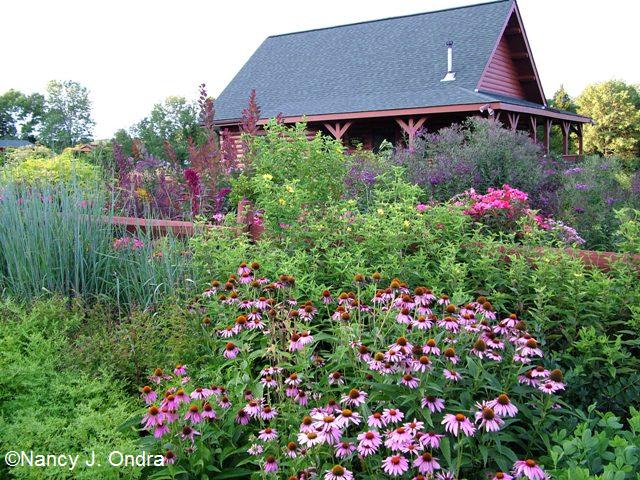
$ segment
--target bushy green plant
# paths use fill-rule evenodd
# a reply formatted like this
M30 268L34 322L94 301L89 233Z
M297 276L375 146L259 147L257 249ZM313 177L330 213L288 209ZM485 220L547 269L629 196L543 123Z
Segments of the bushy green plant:
M616 240L617 249L623 252L635 254L640 254L640 211L632 209L622 209L615 212L616 217L620 223L620 224L616 232Z
M56 157L29 157L21 161L9 163L0 170L0 181L5 184L14 183L32 187L45 187L49 185L68 185L77 184L85 186L96 186L101 179L103 173L99 167L79 158L75 158L71 151L66 151Z
M141 450L137 443L135 430L122 427L131 415L132 399L125 394L120 383L99 368L90 372L76 371L74 364L65 362L73 334L83 322L83 311L69 307L67 302L55 300L36 303L28 309L11 302L0 304L0 368L3 373L0 377L0 448L4 451L32 451L36 454L64 454L79 455L80 460L74 471L68 467L31 467L27 465L10 468L3 462L0 466L0 477L22 479L68 478L81 479L102 478L106 479L139 478L141 471L139 467L114 468L108 464L109 453L114 450L129 454L139 454ZM91 460L94 451L97 462L91 469L83 462Z
M601 413L590 407L588 416L572 431L563 429L553 434L553 445L546 460L548 465L554 465L548 473L559 480L628 480L637 479L640 474L640 411L631 406L626 428L619 417L610 412Z

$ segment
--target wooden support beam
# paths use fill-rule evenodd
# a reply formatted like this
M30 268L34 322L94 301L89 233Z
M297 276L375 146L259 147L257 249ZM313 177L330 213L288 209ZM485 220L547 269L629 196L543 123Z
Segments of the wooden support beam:
M548 119L545 119L545 123L543 126L544 131L543 144L546 155L550 153L550 141L552 125L552 120Z
M579 122L576 126L578 141L578 155L582 156L583 154L583 125Z
M403 131L407 134L408 138L408 145L411 150L414 145L414 141L416 133L421 129L427 118L428 117L421 117L417 119L417 121L413 118L409 118L407 122L400 118L396 118L396 121Z
M561 127L562 132L563 136L563 155L568 155L569 153L569 138L571 127L571 122L567 121L563 121Z
M352 124L350 121L343 124L342 122L336 122L332 125L331 123L324 123L324 126L331 134L337 140L342 140L342 138L348 129Z
M514 131L518 128L517 127L519 120L520 115L519 113L507 112L508 122L509 120L509 125L511 130Z
M529 117L530 123L530 136L533 142L536 143L537 141L537 118L533 115Z

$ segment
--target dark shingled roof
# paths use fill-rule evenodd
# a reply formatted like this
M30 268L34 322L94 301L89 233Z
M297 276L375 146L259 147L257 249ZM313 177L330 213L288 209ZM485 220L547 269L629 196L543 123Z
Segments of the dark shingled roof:
M25 140L13 139L0 139L0 148L17 148L34 145L30 142Z
M501 0L494 2L424 13L268 37L216 100L216 121L238 119L247 104L250 91L255 88L263 117L274 117L281 112L285 116L339 113L475 103L498 100L497 95L474 91L501 32L512 4L510 0ZM457 80L450 82L440 82L447 70L446 41L453 41L453 68Z

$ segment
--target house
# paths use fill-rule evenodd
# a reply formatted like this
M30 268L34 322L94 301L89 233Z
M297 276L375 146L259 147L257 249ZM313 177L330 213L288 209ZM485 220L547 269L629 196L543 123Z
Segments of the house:
M286 124L306 119L310 136L321 131L349 144L360 142L367 148L375 149L385 139L394 143L403 139L412 147L416 133L423 129L434 131L472 116L494 117L510 129L526 131L548 151L552 124L560 125L563 136L563 154L569 155L569 136L577 135L578 154L582 154L582 126L591 119L571 112L550 108L547 103L516 0L499 0L493 2L268 37L246 63L216 100L216 125L230 130L237 148L241 149L239 125L251 91L255 89L262 112L263 122L279 115Z
M25 140L9 139L0 139L0 152L4 151L11 148L18 148L32 146L34 145L30 142Z

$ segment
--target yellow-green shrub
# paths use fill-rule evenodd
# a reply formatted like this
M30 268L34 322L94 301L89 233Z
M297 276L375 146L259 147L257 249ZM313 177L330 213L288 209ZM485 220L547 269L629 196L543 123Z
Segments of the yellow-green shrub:
M57 156L49 158L30 157L18 162L9 163L0 170L0 179L2 183L16 183L31 186L37 186L63 184L95 185L99 180L101 176L100 168L81 159L74 158L71 152L65 152Z

